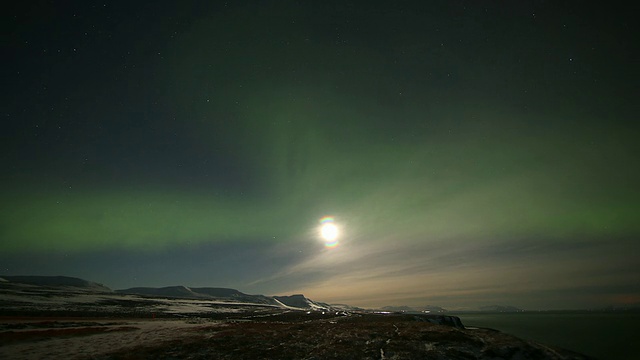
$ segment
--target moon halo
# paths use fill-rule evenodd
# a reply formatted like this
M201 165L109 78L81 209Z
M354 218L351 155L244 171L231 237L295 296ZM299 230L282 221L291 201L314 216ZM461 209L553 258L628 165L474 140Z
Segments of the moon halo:
M331 216L326 216L320 219L320 234L325 243L325 248L336 248L339 244L338 238L339 236L339 230L338 226L334 222L334 218Z

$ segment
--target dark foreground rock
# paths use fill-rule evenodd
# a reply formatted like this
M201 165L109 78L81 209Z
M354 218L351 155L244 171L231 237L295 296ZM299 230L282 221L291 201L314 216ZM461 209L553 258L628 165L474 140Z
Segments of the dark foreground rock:
M277 304L249 301L231 289L207 288L189 289L182 287L168 288L172 292L190 292L207 295L207 298L179 298L165 294L160 296L124 294L107 291L90 283L67 278L44 279L20 278L23 283L0 280L0 359L295 359L519 359L588 359L582 355L546 346L488 329L465 329L459 318L442 314L373 313L355 310L335 309L325 304L313 302L301 295L280 298ZM212 298L230 293L234 300Z
M521 339L494 330L482 329L464 329L421 321L409 316L397 315L354 314L346 317L305 321L303 316L296 321L277 322L271 321L232 322L223 327L214 325L191 329L192 334L177 341L171 341L149 347L141 347L134 350L116 352L104 355L100 359L320 359L516 359L590 359L585 356L565 350L553 348Z

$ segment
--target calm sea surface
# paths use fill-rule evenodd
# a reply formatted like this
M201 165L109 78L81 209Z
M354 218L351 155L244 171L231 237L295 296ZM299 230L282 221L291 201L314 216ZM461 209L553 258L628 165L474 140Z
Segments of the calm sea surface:
M518 337L533 340L548 345L552 345L571 350L603 360L614 359L626 360L631 359L640 359L640 332L637 327L640 320L640 313L636 312L525 312L521 313L504 313L458 314L465 326L493 328Z

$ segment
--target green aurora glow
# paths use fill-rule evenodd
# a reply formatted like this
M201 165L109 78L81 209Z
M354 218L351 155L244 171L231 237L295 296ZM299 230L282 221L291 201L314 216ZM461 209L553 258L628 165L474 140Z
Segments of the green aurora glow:
M365 306L437 304L447 307L505 304L534 308L572 308L637 303L640 295L637 259L640 242L640 185L636 43L634 12L612 11L588 3L510 2L497 6L472 2L376 2L353 2L137 2L99 5L77 1L64 5L15 3L17 10L6 20L9 27L4 120L0 141L0 274L81 276L117 288L158 285L226 286L255 293L303 293L315 300ZM326 250L318 233L318 220L331 215L340 229L339 246Z
M224 194L221 189L198 190L163 188L132 189L112 187L85 189L80 186L71 189L36 192L23 191L4 195L2 225L6 237L16 241L1 243L4 251L60 249L81 250L117 247L155 248L174 244L251 239L255 241L289 241L308 236L317 219L326 213L331 213L352 224L352 235L376 240L375 234L405 234L410 238L436 239L481 236L519 237L531 234L554 237L615 236L638 232L636 207L630 179L638 174L621 175L620 163L631 163L630 154L623 151L633 139L607 139L599 129L597 135L584 130L568 137L566 130L558 134L542 134L532 126L510 130L505 126L513 120L507 115L478 110L449 115L460 119L453 135L445 129L426 126L411 133L418 138L396 141L392 129L365 136L355 133L356 123L366 129L366 124L376 122L352 109L343 111L307 99L305 107L318 110L295 109L296 101L287 98L272 100L260 98L274 110L243 116L232 149L241 163L248 164L255 186L244 191ZM325 119L335 118L337 113L348 118L329 125ZM474 114L474 122L466 125L465 117Z

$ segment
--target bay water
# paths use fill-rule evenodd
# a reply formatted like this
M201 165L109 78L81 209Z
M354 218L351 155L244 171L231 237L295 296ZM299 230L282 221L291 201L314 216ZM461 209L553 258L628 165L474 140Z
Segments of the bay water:
M640 332L637 328L640 320L640 312L615 312L546 311L542 312L486 313L467 313L451 314L458 316L466 327L477 327L490 328L522 338L574 351L603 360L621 360L640 359Z

